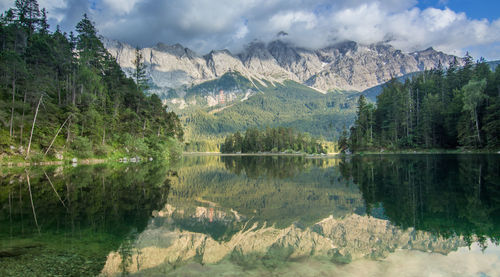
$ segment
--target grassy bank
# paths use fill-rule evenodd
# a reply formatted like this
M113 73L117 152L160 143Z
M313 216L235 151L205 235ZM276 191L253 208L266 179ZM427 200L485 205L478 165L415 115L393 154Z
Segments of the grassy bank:
M69 150L65 151L61 149L56 152L52 152L46 155L40 150L34 149L27 158L24 149L14 147L8 149L11 151L4 151L0 153L0 166L22 166L45 165L59 165L76 163L81 164L92 164L124 160L125 158L128 162L132 158L139 160L152 160L164 159L171 160L181 155L182 151L182 147L180 142L174 139L170 139L164 142L156 144L139 146L133 145L124 146L120 145L115 147L111 146L104 146L105 151L82 151Z

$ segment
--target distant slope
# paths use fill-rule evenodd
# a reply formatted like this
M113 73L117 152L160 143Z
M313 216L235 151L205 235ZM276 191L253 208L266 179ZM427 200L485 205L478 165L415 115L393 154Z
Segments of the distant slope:
M178 111L187 129L187 136L192 138L201 137L218 137L238 131L243 131L250 127L261 128L279 126L292 127L300 131L309 133L314 136L322 136L329 139L334 139L339 135L344 125L349 126L354 121L356 97L352 97L353 93L333 93L323 94L313 89L293 81L286 81L281 84L274 84L259 85L247 89L252 92L252 96L245 100L241 99L228 103L220 104L207 108L190 108ZM191 96L184 101L193 101ZM206 85L211 88L211 83Z

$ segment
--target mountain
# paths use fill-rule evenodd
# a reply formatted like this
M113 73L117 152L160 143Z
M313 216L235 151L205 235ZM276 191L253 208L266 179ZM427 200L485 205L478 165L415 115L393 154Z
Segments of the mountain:
M250 44L240 53L236 55L227 50L215 50L203 56L179 44L171 45L159 43L155 46L141 49L153 87L152 91L162 94L167 94L172 89L182 89L221 77L227 72L236 71L246 78L258 82L264 80L272 83L290 80L309 86L321 92L354 90L361 91L388 81L393 77L398 77L409 73L437 67L440 63L446 66L457 57L437 51L432 48L411 53L405 53L386 43L381 43L365 45L350 41L315 50L302 48L280 40L276 40L266 44L262 42L254 42ZM105 39L104 43L109 52L113 55L124 70L130 74L132 72L135 49L127 44L113 40Z
M405 53L385 43L365 45L350 41L315 50L302 48L280 40L268 43L256 42L249 44L240 54L234 54L227 50L214 50L205 55L201 55L179 44L169 45L159 43L152 47L141 49L150 83L149 93L158 94L169 108L178 114L184 124L187 141L192 141L216 138L252 127L259 128L281 126L291 127L314 136L321 136L327 139L334 139L338 137L344 126L349 127L354 121L357 97L362 91L384 83L394 77L408 76L427 69L449 64L457 58L429 48L423 51ZM135 48L121 42L105 39L103 43L129 77L133 71L133 61L135 57ZM457 59L458 63L462 63L462 59Z

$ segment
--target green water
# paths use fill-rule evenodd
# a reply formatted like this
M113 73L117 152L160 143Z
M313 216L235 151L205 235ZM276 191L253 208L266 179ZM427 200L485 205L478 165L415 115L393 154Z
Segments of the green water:
M500 155L375 155L362 157L334 158L315 158L279 156L186 156L176 165L152 163L20 169L1 169L0 202L0 276L164 276L243 276L500 276Z

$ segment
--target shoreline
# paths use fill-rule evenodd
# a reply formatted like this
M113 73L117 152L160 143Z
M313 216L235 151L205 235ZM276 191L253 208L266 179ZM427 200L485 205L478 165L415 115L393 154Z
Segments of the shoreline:
M400 151L390 152L392 151L376 152L369 151L365 152L361 152L350 154L333 153L323 154L292 153L270 153L266 152L258 153L232 153L210 152L183 152L182 155L185 156L298 156L313 157L317 158L326 157L324 158L333 157L360 156L367 155L443 155L447 154L462 155L475 155L473 154L489 155L500 154L500 151L467 151L451 150L449 151Z
M298 157L300 156L308 158L325 158L357 156L372 155L443 155L447 154L460 155L473 155L477 154L486 155L491 155L500 154L500 151L495 150L493 151L469 151L452 150L448 151L402 151L390 152L392 151L377 152L369 151L350 154L333 153L321 154L293 153L272 153L268 152L256 153L232 153L210 152L183 152L181 156L294 156ZM110 157L108 158L92 158L79 160L75 163L70 160L49 160L36 162L22 161L12 161L8 162L4 161L0 162L0 167L20 167L41 166L64 165L70 165L74 164L81 165L88 165L112 162L120 162L119 159L115 159L115 157Z
M16 167L20 167L41 166L62 165L82 164L87 165L104 163L108 162L112 162L115 160L111 159L99 159L95 158L93 159L85 159L79 160L75 163L74 163L70 160L49 161L31 162L4 162L0 163L0 167L9 167L7 168Z
M232 153L210 152L183 152L182 155L187 156L309 156L314 157L312 156L323 157L331 157L341 155L337 153L319 154L295 153L272 153L268 152L256 153Z

